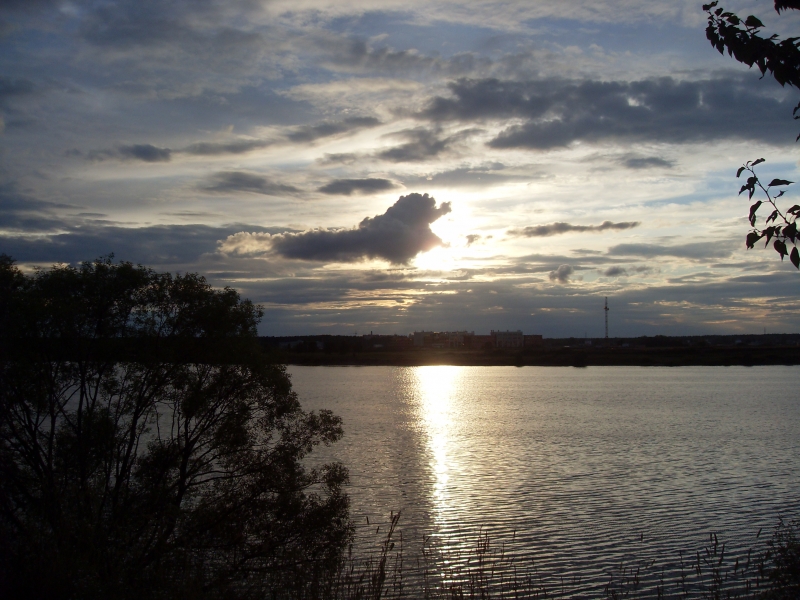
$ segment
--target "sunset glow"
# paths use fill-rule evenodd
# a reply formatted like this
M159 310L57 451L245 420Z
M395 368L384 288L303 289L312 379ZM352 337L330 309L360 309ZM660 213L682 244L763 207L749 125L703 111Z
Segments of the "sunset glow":
M102 3L56 0L42 3L9 2L0 9L0 195L0 249L26 270L109 255L162 270L203 273L216 287L231 286L267 309L259 331L264 335L347 334L356 329L384 333L441 330L519 329L549 337L603 334L603 297L612 298L615 335L738 333L798 330L797 273L771 249L746 250L748 201L738 195L737 167L761 155L760 176L799 180L795 124L790 115L798 93L714 50L705 38L705 15L699 3L521 1L263 2L143 3L125 0ZM767 32L786 37L800 31L800 12L777 15L770 5L734 0L725 9L757 13ZM794 187L787 187L787 202L796 202ZM332 310L345 310L347 318L332 318Z

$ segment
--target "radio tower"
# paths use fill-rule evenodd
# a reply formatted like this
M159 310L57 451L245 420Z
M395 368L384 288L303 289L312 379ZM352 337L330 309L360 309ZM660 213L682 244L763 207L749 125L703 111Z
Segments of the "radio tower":
M605 297L605 305L604 309L605 315L605 338L608 339L608 313L609 309L608 304L607 297Z

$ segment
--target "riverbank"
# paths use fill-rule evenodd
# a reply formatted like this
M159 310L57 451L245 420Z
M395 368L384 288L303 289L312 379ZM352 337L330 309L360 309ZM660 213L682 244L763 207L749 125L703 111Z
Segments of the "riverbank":
M497 349L481 351L422 348L393 351L374 351L342 353L282 351L275 351L274 355L278 361L291 365L314 366L417 366L440 365L469 366L569 366L576 367L599 366L742 366L773 365L800 365L800 347L792 346L755 347L743 346L676 347L654 348L626 347L588 347L554 347L528 348L521 350L503 350Z

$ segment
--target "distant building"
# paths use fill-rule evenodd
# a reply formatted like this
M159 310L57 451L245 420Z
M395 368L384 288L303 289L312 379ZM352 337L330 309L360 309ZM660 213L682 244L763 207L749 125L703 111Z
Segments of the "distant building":
M474 350L482 350L492 348L494 347L494 337L491 335L472 335L467 342L467 347Z
M521 330L517 330L515 331L492 331L491 334L494 338L496 348L522 348L524 344L524 337Z
M369 349L379 349L396 350L408 348L413 345L413 340L410 336L388 335L375 335L371 333L363 336L362 348Z
M455 332L446 332L449 348L467 348L470 338L474 336L474 332L462 331L457 331Z
M428 331L418 331L420 332L415 331L413 334L413 345L416 347L422 347L431 345L436 332ZM428 343L426 343L426 338L427 340Z
M524 339L523 343L525 347L535 346L539 346L543 344L543 335L524 335Z
M477 335L472 331L459 331L440 332L428 331L416 331L409 335L409 341L414 347L483 350L494 348L522 348L526 346L537 346L543 344L543 335L523 335L522 330L510 331L496 331L492 330L490 335Z

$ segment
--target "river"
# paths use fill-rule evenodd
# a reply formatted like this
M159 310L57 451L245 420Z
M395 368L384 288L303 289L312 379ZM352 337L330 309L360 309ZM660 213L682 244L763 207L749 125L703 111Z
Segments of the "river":
M387 521L390 511L401 511L400 525L409 561L419 554L424 536L451 562L465 561L483 536L549 584L567 579L591 597L623 565L650 565L651 581L660 568L675 578L682 557L692 556L716 534L732 556L755 544L760 528L769 533L779 518L800 515L800 401L796 393L800 367L691 367L669 368L613 367L566 368L542 367L290 367L290 371L295 388L305 409L329 408L344 419L345 436L338 444L315 453L315 460L340 460L350 468L352 511L359 533L357 552L376 543L373 529Z

